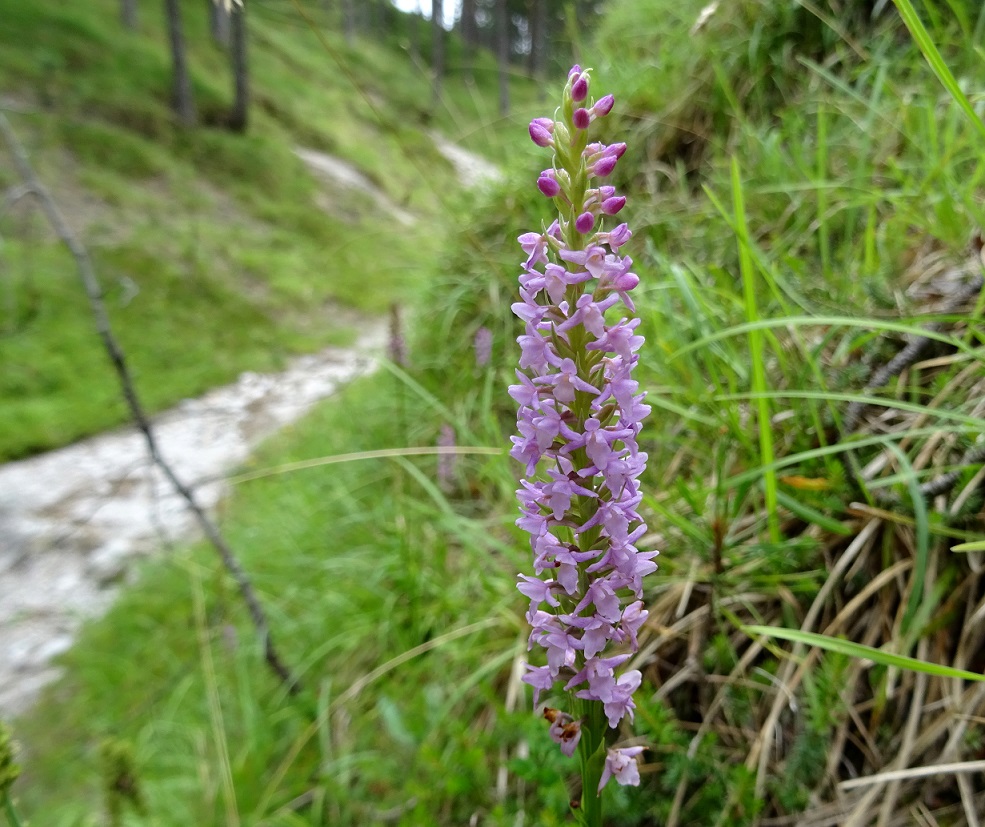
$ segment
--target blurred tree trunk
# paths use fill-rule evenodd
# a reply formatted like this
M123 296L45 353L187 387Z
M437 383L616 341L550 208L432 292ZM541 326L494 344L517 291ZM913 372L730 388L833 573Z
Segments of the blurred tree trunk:
M180 14L180 0L164 0L165 11L171 49L173 82L172 104L179 121L185 127L195 126L196 116L192 87L186 59L186 50Z
M137 0L121 0L121 22L127 30L133 31L137 29L138 22L137 19Z
M462 0L460 23L460 32L463 41L467 74L470 79L474 78L474 62L478 40L476 14L476 0Z
M443 17L443 0L431 0L432 56L432 70L433 74L432 97L432 108L436 108L441 98L442 81L444 72L444 38Z
M508 114L510 105L509 92L509 68L510 49L509 26L509 13L507 0L497 0L495 8L496 44L499 86L499 111L502 116Z
M234 4L230 12L231 44L231 58L234 80L234 103L229 119L229 126L233 131L242 132L246 131L248 120L249 90L246 7L245 2L242 6Z
M408 13L407 19L409 30L410 53L412 61L415 65L420 63L420 37L419 16L418 11L416 9Z
M230 44L230 11L223 0L206 0L209 8L210 32L214 42L224 48L228 48Z
M536 79L542 79L545 71L546 57L547 13L547 0L532 0L529 15L529 28L531 40L528 67L529 73Z
M351 45L354 40L356 28L356 10L354 6L355 0L342 0L342 5L343 29L346 42Z

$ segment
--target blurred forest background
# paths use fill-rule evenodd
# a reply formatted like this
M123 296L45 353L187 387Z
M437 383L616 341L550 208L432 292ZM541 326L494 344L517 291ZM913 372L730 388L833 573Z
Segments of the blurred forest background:
M249 371L278 371L292 355L352 344L369 326L390 326L384 365L264 444L240 471L214 518L263 609L290 680L278 675L242 597L242 580L204 543L173 547L126 572L118 599L58 660L62 675L11 721L23 772L11 790L20 812L42 825L564 825L577 769L556 750L519 679L528 636L514 575L529 566L527 545L514 526L517 470L506 455L516 410L505 389L513 379L518 326L510 311L522 254L513 239L551 217L533 181L550 160L526 137L530 118L551 115L571 62L594 67L593 92L617 97L600 139L628 143L614 181L627 196L644 345L639 378L654 409L640 440L650 457L643 507L661 566L647 586L648 617L633 664L645 674L631 743L645 745L640 788L617 788L606 806L610 825L981 825L985 819L985 684L890 666L746 631L759 624L816 633L981 674L985 666L985 561L973 545L985 534L982 225L985 10L977 0L924 0L918 12L970 104L965 112L941 86L891 2L880 0L443 0L416 12L379 0L254 0L225 10L205 0L0 0L0 423L0 459L24 461L131 419L77 272L79 257L50 226L16 159L20 146L101 280L102 303L147 412L156 413ZM446 144L496 167L500 176L463 182ZM320 174L311 157L358 175L356 186Z

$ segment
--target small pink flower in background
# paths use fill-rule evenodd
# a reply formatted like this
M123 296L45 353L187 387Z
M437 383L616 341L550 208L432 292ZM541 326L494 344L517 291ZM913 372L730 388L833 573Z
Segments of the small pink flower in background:
M476 366L481 368L489 364L491 359L492 345L492 334L490 330L483 326L478 329L474 337L473 342Z
M454 476L456 457L454 453L442 452L438 454L437 477L439 487L444 491L450 491L454 486ZM455 432L452 426L446 423L441 426L438 442L438 448L454 448L456 444Z

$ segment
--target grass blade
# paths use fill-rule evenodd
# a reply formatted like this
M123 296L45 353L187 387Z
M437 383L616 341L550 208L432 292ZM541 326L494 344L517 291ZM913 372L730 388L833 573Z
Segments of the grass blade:
M894 0L904 22L931 68L948 93L966 115L981 137L985 140L985 124L977 114L948 67L918 15L910 0Z
M985 540L977 541L964 543L956 545L951 548L951 552L968 552L985 551Z
M739 168L737 159L733 156L731 166L732 189L744 300L747 321L752 325L760 320L755 292L755 273L749 247L749 238ZM774 461L774 454L764 360L762 332L759 328L752 328L748 331L752 372L752 386L757 402L757 417L761 458L763 466L770 467ZM779 544L780 534L777 510L777 476L774 469L764 472L764 481L769 533L771 542Z
M752 625L741 627L744 632L751 636L758 635L792 641L861 659L869 660L881 665L914 671L952 679L979 681L985 681L985 675L966 671L884 651L850 641L815 633L777 627Z

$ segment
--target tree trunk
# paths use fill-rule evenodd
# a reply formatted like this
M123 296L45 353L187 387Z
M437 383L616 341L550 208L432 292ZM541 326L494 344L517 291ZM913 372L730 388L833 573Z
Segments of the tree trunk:
M137 0L121 0L121 22L127 30L134 31L138 28L137 11Z
M440 101L441 97L444 68L444 39L443 16L443 0L431 0L432 55L432 70L433 74L432 97L432 109L436 108Z
M180 124L187 127L195 126L196 114L191 82L186 59L186 51L180 13L180 0L164 0L165 11L171 49L173 82L172 103Z
M354 42L356 27L356 11L354 7L355 0L342 0L343 29L346 42L350 45Z
M462 0L460 24L461 37L464 43L465 61L469 79L474 79L474 59L478 43L476 13L476 0Z
M546 59L547 11L547 5L546 0L532 0L532 9L530 10L529 27L531 42L530 46L529 67L530 74L536 79L542 79L545 71Z
M495 9L496 17L498 77L499 81L499 114L505 116L509 111L510 106L509 91L509 64L510 50L509 27L509 16L507 0L497 0Z
M417 9L408 13L407 22L409 29L409 34L410 54L412 62L417 66L420 62L420 36L419 17Z
M231 43L231 60L234 79L234 103L229 119L229 128L237 132L243 132L247 129L248 117L249 90L246 7L245 3L241 5L234 5L230 13Z
M214 42L224 48L230 48L230 11L223 0L206 0L209 8L210 32Z

